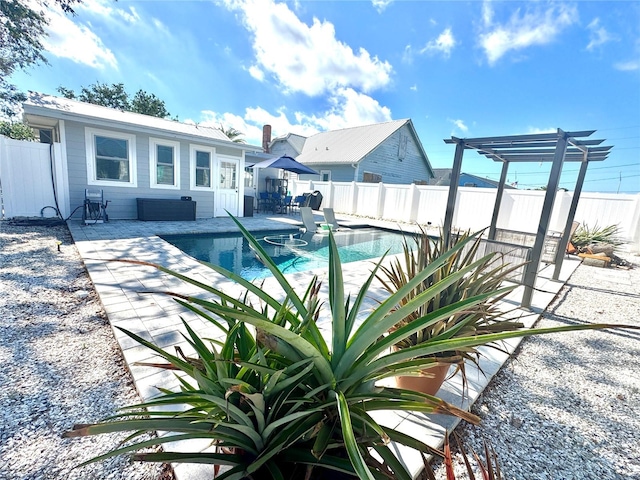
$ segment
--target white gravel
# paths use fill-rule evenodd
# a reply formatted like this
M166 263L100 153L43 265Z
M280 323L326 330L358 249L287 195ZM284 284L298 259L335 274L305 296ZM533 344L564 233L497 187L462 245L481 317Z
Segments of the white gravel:
M515 358L508 362L492 381L472 410L483 418L480 427L461 425L457 431L466 445L482 453L484 438L495 448L506 479L529 480L543 479L548 480L574 479L605 480L640 479L640 331L618 331L580 332L534 337L524 340ZM636 265L632 270L607 269L581 265L536 326L543 327L588 323L620 323L640 325L640 258L627 254L624 259ZM461 462L461 457L457 455L459 479L466 479ZM445 479L442 466L438 471L438 478Z
M76 423L94 422L116 413L116 408L141 401L137 395L104 312L66 227L17 227L2 221L0 225L0 369L0 480L57 479L166 480L173 477L162 465L137 463L132 465L123 457L74 469L79 463L114 448L123 437L114 435L65 440L61 435Z

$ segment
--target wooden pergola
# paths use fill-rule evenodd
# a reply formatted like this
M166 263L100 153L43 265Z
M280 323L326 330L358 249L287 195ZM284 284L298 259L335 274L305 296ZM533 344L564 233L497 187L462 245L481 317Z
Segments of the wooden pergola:
M606 159L612 146L599 146L604 140L585 139L593 134L596 130L567 132L560 129L553 133L460 139L453 136L449 139L444 139L444 143L456 145L443 231L447 245L450 241L452 224L464 150L474 150L491 160L503 163L491 223L488 234L488 240L495 240L497 223L508 170L511 163L534 162L552 162L540 219L533 246L525 268L522 282L525 288L521 306L530 309L532 296L545 242L549 229L551 214L564 162L579 162L580 166L570 208L566 220L565 227L560 238L555 255L553 279L558 280L577 206L589 163L593 161L602 161Z

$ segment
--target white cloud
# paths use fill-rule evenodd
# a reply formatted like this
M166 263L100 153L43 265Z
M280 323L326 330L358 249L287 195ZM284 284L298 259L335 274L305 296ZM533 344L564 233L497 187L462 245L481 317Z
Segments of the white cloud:
M614 63L614 68L621 71L633 71L640 70L640 60L629 60L631 61L623 62L619 62L615 64Z
M135 7L131 6L127 8L114 8L111 1L104 0L85 0L76 6L78 16L74 17L66 15L58 8L48 8L46 12L49 22L46 31L48 36L43 40L43 44L49 53L57 57L67 58L76 63L85 65L98 69L112 68L118 70L118 62L113 52L96 33L93 25L87 18L99 19L100 23L122 28L129 28L135 25L139 30L142 20ZM168 33L168 29L158 19L152 19L151 23L157 31Z
M252 65L248 70L250 75L255 79L261 82L264 80L264 73L258 66Z
M282 136L288 133L293 133L304 136L309 136L318 132L318 128L308 124L299 123L299 114L293 115L297 123L292 123L287 116L285 107L278 108L276 115L268 112L261 107L254 108L246 108L245 120L259 126L261 131L262 126L267 124L272 126L272 137Z
M448 121L454 125L457 129L465 133L468 131L468 128L464 121L460 119L448 119Z
M261 145L262 139L262 126L259 127L246 122L243 117L232 113L220 113L209 110L205 110L201 112L202 120L197 124L205 127L218 128L222 125L227 129L231 127L243 133L241 137L248 143L254 145Z
M456 41L452 33L450 28L447 28L434 40L428 42L425 46L419 53L442 53L445 57L449 57L453 48L456 46Z
M119 8L113 8L113 2L105 0L85 0L78 5L77 10L79 13L83 11L88 14L98 16L104 19L113 19L118 21L123 20L128 23L133 24L138 23L141 19L135 8L131 6L127 9Z
M392 120L391 111L369 95L370 91L389 85L392 68L388 62L380 60L362 48L354 52L350 46L338 40L333 24L314 18L311 25L302 22L286 3L277 3L272 0L223 0L226 7L238 13L251 37L255 58L253 63L247 70L251 76L261 82L268 78L276 81L285 93L301 93L314 97L320 97L322 104L330 106L325 110L310 114L305 112L289 112L282 106L275 114L258 107L246 109L244 116L228 116L207 112L202 123L209 122L227 124L245 133L245 137L250 144L261 145L262 125L271 124L274 137L292 133L307 136L322 131Z
M388 121L392 120L391 111L386 107L381 106L375 99L349 88L341 88L330 100L331 106L327 111L311 115L301 112L296 112L288 116L285 107L280 107L275 115L266 111L262 107L246 108L244 116L227 113L219 113L208 110L201 112L201 121L197 124L212 127L219 127L221 123L226 127L232 127L244 133L243 138L251 145L261 145L262 139L262 126L267 124L272 126L273 137L293 133L305 136L310 136L320 131L324 131Z
M494 25L494 13L489 2L486 2L483 7L483 30L479 37L479 42L485 53L490 64L494 64L507 53L512 50L521 50L536 45L543 45L553 42L564 29L577 21L578 17L576 8L567 4L553 3L544 11L536 5L528 4L524 12L519 9L515 11L507 22L501 25Z
M414 91L418 91L418 88L416 84L412 85L412 87L411 85L410 90Z
M604 44L615 39L614 37L610 35L604 27L600 25L600 18L595 18L587 27L589 31L590 41L586 48L589 52Z
M413 49L411 45L406 45L402 56L402 62L408 64L412 64L413 62Z
M528 127L527 132L529 134L536 134L551 133L555 133L559 130L558 129L553 127Z
M378 12L378 13L382 13L394 0L372 0L372 4L374 7Z
M244 116L237 115L230 113L222 113L206 110L201 112L201 121L197 124L208 127L219 128L221 124L226 128L231 127L243 133L242 137L249 145L262 146L262 129L264 125L272 125L272 138L289 133L296 133L300 135L307 136L313 135L319 131L317 128L310 125L300 124L292 124L286 115L284 107L278 110L276 115L270 113L260 107L246 109Z
M97 69L111 68L118 69L118 63L113 53L91 29L91 25L76 24L70 18L59 11L51 9L48 13L49 24L46 28L48 35L42 42L48 53L58 57L67 58L76 63L84 64Z
M384 122L392 120L391 112L389 108L380 105L378 101L367 95L357 92L350 88L340 88L331 99L332 106L330 110L326 112L321 116L315 116L299 115L299 118L305 123L309 123L320 130L324 131L369 124Z
M252 35L256 63L255 67L274 76L286 92L302 92L310 96L315 96L344 87L351 87L367 92L386 86L390 81L392 66L386 61L382 61L361 47L355 52L351 47L337 39L333 24L314 18L312 24L308 25L300 20L287 4L263 0L225 1L228 8L241 10L244 25Z

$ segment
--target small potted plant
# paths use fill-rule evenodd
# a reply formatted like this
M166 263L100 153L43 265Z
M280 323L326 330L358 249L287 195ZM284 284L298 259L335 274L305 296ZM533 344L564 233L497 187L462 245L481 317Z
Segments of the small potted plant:
M523 324L507 317L508 313L498 308L498 304L511 290L504 288L506 280L521 266L505 264L499 254L493 252L477 259L481 241L481 231L472 236L468 233L455 235L451 246L447 249L442 236L436 239L430 238L423 228L420 233L411 237L405 236L403 253L388 265L381 266L377 278L389 293L394 293L403 288L415 278L417 273L432 265L448 251L454 252L443 263L398 302L398 308L415 303L415 299L442 281L448 279L452 280L441 293L424 297L427 301L419 305L391 329L390 333L431 313L479 295L489 295L482 301L461 311L453 311L447 316L416 331L411 335L400 340L394 345L394 349L407 349L436 341L518 330L522 328ZM451 365L455 366L454 374L460 371L465 382L465 361L471 361L478 365L479 354L477 349L467 347L439 352L430 356L431 363L427 369L415 369L395 378L398 386L434 395L446 378ZM462 249L456 247L466 245Z

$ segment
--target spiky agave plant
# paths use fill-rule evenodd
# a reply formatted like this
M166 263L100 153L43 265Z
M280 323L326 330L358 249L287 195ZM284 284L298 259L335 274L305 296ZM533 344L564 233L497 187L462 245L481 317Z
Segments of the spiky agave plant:
M398 308L414 302L417 296L426 300L392 327L392 331L403 326L408 325L430 313L479 295L486 295L484 299L465 309L455 311L449 316L429 324L397 342L394 348L403 349L443 339L458 338L518 330L525 326L508 312L498 307L501 301L511 290L503 288L510 277L521 265L506 264L499 253L493 252L478 258L478 252L481 245L481 231L473 235L468 232L454 236L451 249L446 246L442 235L435 239L428 236L426 230L422 229L419 233L412 236L406 235L403 244L403 254L387 265L382 266L377 276L384 288L392 295L404 288L419 274L436 262L440 264L428 276L414 286L398 303ZM465 380L465 362L470 361L479 366L479 353L475 347L466 347L461 349L445 350L433 355L434 364L454 364ZM423 292L461 270L465 272L436 295L422 296ZM442 255L451 250L445 262L440 261ZM497 344L493 344L496 349L501 347ZM465 248L456 248L461 244Z
M431 363L430 355L518 336L590 328L605 328L610 325L576 326L437 339L410 348L391 352L390 347L424 328L483 302L496 292L475 295L425 314L408 324L401 322L407 315L469 273L473 267L463 268L440 280L399 308L397 303L466 245L462 242L440 257L382 302L359 323L357 317L381 263L377 264L353 299L345 294L342 269L335 241L330 235L328 279L332 331L327 341L318 329L319 283L315 277L300 296L254 238L233 218L262 261L268 266L285 294L281 301L254 284L218 266L207 264L210 268L243 286L247 293L237 300L215 287L155 264L155 268L200 288L211 299L168 293L189 309L223 330L227 338L218 345L201 340L186 322L187 338L198 357L188 358L168 353L131 333L127 333L168 361L168 366L186 374L179 391L163 390L160 397L124 410L120 415L97 424L76 426L67 437L129 431L132 443L92 460L135 451L134 460L205 463L230 466L219 479L314 478L317 473L334 471L363 479L412 479L411 474L389 446L390 440L423 451L434 452L426 444L376 421L372 415L377 411L398 410L455 415L477 424L479 418L431 395L380 386L378 381ZM177 440L199 438L207 440L213 445L225 447L222 451L183 453L144 453L145 448ZM157 431L173 432L145 442L136 440L140 434ZM251 298L260 300L254 308Z
M611 245L614 247L618 247L626 243L620 237L621 230L618 225L611 225L600 228L597 224L592 227L586 225L582 225L578 227L571 238L571 242L576 248L580 249L584 248L593 243L602 243Z

